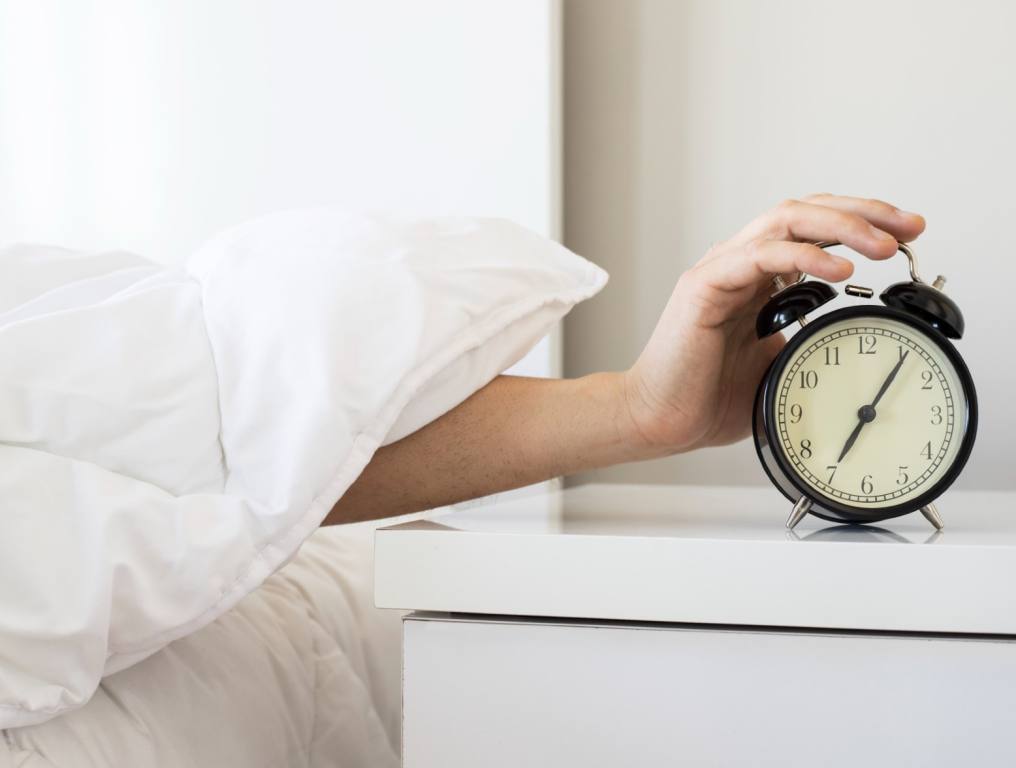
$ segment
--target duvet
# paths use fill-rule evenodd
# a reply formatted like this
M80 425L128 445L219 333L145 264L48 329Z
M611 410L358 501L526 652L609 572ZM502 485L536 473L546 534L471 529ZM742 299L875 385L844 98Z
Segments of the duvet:
M576 302L596 293L606 279L600 270L557 245L508 222L463 219L428 221L357 215L320 209L270 216L215 237L178 270L123 253L86 254L55 248L16 246L0 251L0 729L37 723L89 701L104 676L124 669L218 618L291 558L382 444L414 430L454 405L521 356Z
M371 525L322 528L311 536L294 559L213 623L175 642L130 668L106 677L86 706L41 724L0 732L0 768L240 768L327 768L394 768L400 764L400 613L372 608Z

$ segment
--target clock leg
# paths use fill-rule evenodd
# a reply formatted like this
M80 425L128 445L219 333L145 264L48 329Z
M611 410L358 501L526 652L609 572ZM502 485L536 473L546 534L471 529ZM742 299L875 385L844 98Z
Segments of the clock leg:
M795 504L787 521L786 527L792 530L809 511L812 505L812 501L806 497L802 496Z
M942 530L945 525L934 504L929 504L919 509L926 519L934 526L936 530Z

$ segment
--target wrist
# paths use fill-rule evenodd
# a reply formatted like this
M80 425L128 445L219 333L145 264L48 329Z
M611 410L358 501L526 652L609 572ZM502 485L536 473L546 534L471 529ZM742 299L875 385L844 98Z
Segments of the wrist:
M692 419L676 404L660 399L647 384L637 365L622 374L624 405L623 422L626 426L626 440L638 455L638 460L661 458L694 449L703 445L703 431L700 427L700 420Z
M652 403L635 368L613 375L617 377L616 385L619 403L615 411L618 434L631 457L628 461L639 461L663 457L678 452L660 432L660 420L654 415L660 410Z
M627 400L625 372L599 372L569 380L561 380L564 411L569 414L569 431L573 431L579 442L574 451L582 457L579 467L568 467L567 472L584 470L643 460L655 456L633 422Z

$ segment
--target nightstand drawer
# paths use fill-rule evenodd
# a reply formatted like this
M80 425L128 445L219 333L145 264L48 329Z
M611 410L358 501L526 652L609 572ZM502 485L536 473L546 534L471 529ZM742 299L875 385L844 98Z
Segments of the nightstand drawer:
M813 766L1016 765L1016 708L1011 703L1016 684L1016 643L1004 638L805 631L683 625L551 621L412 613L405 621L404 705L404 768L510 768L689 765Z

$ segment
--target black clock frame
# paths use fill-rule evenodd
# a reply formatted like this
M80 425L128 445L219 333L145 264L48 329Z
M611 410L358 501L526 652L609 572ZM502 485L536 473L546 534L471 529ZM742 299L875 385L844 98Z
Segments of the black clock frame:
M754 441L759 460L773 484L793 503L803 495L812 501L811 514L832 522L854 524L867 524L908 514L933 502L955 481L969 458L977 432L978 412L976 392L968 367L950 340L935 328L902 311L887 307L873 306L852 306L832 311L810 322L791 338L763 376L755 400L753 426ZM963 389L967 412L960 447L954 460L937 481L917 498L896 505L867 510L843 504L816 492L800 478L778 446L779 442L775 414L775 404L779 375L801 347L820 330L834 323L860 317L879 317L893 319L920 331L936 343L955 368Z

